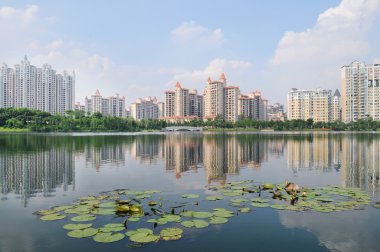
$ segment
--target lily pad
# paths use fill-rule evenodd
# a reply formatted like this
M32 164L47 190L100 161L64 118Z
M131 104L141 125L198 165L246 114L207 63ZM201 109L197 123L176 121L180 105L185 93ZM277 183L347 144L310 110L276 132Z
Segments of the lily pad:
M94 241L102 243L109 243L118 241L122 240L125 236L124 234L120 233L114 233L116 234L108 233L100 233L96 235L93 238Z
M199 195L195 194L186 194L182 195L183 198L194 199L195 198L199 198Z
M148 243L158 241L160 237L150 233L138 232L129 236L130 241L140 243Z
M252 210L248 207L245 207L238 209L241 213L248 213Z
M251 200L252 202L261 203L266 203L271 201L268 199L261 198L257 197L258 198L252 198Z
M128 218L128 221L135 222L140 220L140 217L132 217Z
M193 217L196 218L209 218L213 216L214 215L210 212L193 212Z
M205 199L209 201L212 201L223 200L224 197L220 196L207 196Z
M182 234L183 234L183 230L179 228L167 228L162 230L161 229L160 236L165 240L176 240L180 238L181 238Z
M72 218L71 217L71 221L79 222L86 221L91 221L96 219L96 216L94 215L84 214L86 215L79 215Z
M90 224L78 224L70 223L63 226L63 228L67 230L76 230L85 229L90 227L94 224L88 223Z
M85 228L87 229L73 230L67 233L68 236L74 238L83 238L93 236L97 234L98 232L98 230L93 228Z
M228 219L223 217L220 217L214 216L210 218L210 223L215 225L220 224L224 224L228 222Z
M119 223L110 223L108 224L107 224L100 228L100 231L105 232L116 232L121 231L125 229L125 226L123 224Z
M112 208L116 206L116 203L114 202L106 202L99 204L99 207L108 208Z
M64 219L66 216L67 215L54 214L50 214L48 215L44 215L41 217L40 218L41 220L48 221L52 221Z
M267 207L271 206L270 205L266 203L262 203L254 202L250 204L253 205L251 206L262 208Z
M209 223L203 220L195 220L197 219L193 220L194 226L199 229L202 228L208 227L209 225Z
M229 218L234 216L234 213L231 211L226 210L224 211L216 211L212 214L217 217Z
M193 221L184 221L180 223L182 224L181 225L188 228L194 227L195 225Z

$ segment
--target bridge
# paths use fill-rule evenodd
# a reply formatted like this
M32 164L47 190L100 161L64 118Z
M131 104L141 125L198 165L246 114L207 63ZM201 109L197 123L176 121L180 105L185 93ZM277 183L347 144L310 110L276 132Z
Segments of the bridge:
M203 131L203 128L202 127L198 127L182 126L170 126L172 127L168 127L164 128L164 131L172 132L177 131L192 131L190 132L197 131Z

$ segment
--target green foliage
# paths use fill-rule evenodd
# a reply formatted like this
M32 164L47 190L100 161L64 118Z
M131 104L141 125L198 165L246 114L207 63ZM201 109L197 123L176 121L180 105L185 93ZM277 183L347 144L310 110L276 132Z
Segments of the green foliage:
M260 121L247 118L242 118L237 122L233 123L225 120L222 116L217 116L215 120L205 120L195 119L190 121L179 123L171 123L161 120L143 119L145 120L136 121L131 118L127 118L104 116L98 112L91 115L87 115L82 111L75 111L69 110L63 115L57 114L55 115L45 112L23 108L0 108L0 128L15 129L13 130L24 129L39 132L45 132L56 131L60 132L85 131L105 131L134 132L148 130L160 130L168 126L183 126L204 127L205 129L238 130L243 130L248 129L252 130L272 129L278 131L291 130L307 130L314 129L344 131L375 131L380 129L380 121L374 121L368 116L355 122L345 123L337 121L333 122L314 122L313 119L303 120L273 121Z

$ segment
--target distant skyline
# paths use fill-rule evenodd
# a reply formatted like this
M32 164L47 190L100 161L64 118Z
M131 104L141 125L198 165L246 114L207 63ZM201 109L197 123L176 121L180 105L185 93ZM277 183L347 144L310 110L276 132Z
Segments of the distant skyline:
M380 0L330 0L308 1L299 0L277 1L202 1L198 0L126 1L6 1L0 1L0 23L1 35L0 60L11 67L19 63L26 54L33 65L49 64L59 71L65 70L76 72L76 100L84 104L84 96L91 96L98 88L105 97L118 93L126 97L126 105L140 97L155 96L163 101L165 90L172 89L177 81L186 86L203 92L208 76L216 80L223 71L230 85L237 85L247 92L259 89L269 103L280 102L285 104L289 88L312 89L319 87L332 90L341 89L340 68L356 59L368 64L380 63Z

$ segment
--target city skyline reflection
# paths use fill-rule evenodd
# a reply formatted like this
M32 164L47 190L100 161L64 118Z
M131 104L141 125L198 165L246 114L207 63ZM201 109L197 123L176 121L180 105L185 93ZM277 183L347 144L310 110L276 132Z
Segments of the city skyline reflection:
M1 197L4 201L9 194L20 195L26 207L28 199L36 195L45 197L52 196L58 188L64 191L75 190L76 182L75 176L79 161L83 159L85 164L84 168L90 168L101 174L105 166L110 166L128 169L128 160L132 159L145 166L154 165L163 166L163 170L168 173L173 173L177 180L181 180L184 173L194 173L204 172L205 184L217 183L223 185L229 177L239 175L244 168L260 172L264 164L283 159L288 170L293 174L314 173L339 173L343 186L364 188L373 193L379 192L380 134L337 134L333 133L307 134L209 134L171 133L169 134L122 135L102 135L84 136L19 134L21 135L0 135L0 179Z

